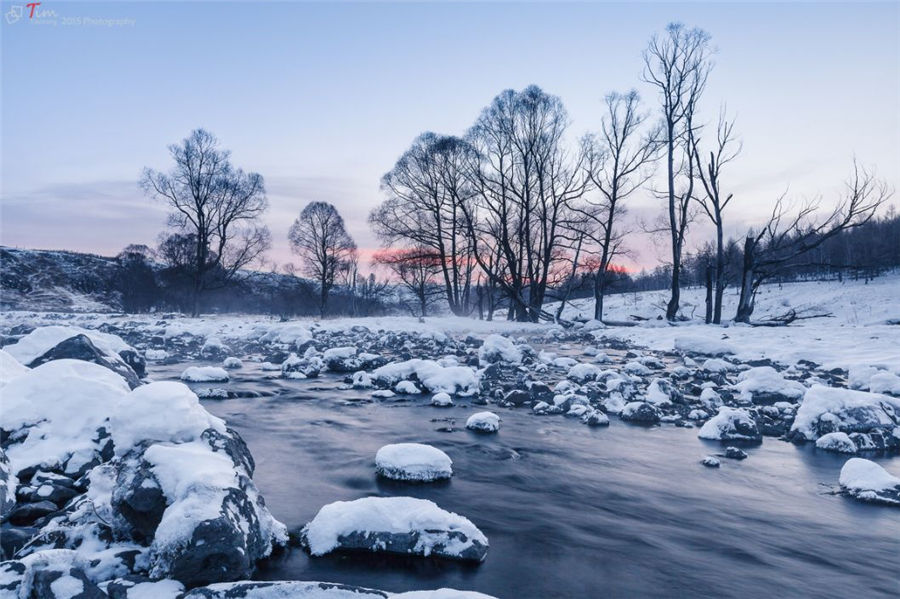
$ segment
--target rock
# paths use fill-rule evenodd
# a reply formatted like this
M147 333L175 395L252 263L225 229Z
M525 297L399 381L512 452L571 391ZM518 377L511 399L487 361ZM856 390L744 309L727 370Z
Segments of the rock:
M544 382L537 381L532 384L529 390L532 402L545 402L549 403L553 401L554 393L550 387Z
M434 556L466 561L482 562L487 555L488 539L468 519L440 508L430 501L408 497L369 497L353 501L332 503L323 507L312 521L305 526L301 533L301 544L316 557L338 550L375 551L409 555Z
M383 446L376 454L376 473L381 476L395 480L427 482L450 478L452 474L452 460L441 450L429 445L413 443L403 443Z
M16 501L16 488L18 484L18 479L11 471L8 458L4 450L0 448L0 523L7 521L10 511L15 507Z
M146 359L136 351L131 349L123 350L118 353L119 357L142 379L146 374Z
M740 408L720 407L718 414L705 423L698 433L698 437L703 439L723 441L742 441L758 443L762 441L762 437L753 419L747 410Z
M589 426L609 426L610 421L607 415L600 410L594 409L590 409L581 416L581 421Z
M0 533L0 548L2 548L2 556L0 560L5 560L12 559L18 551L34 537L39 533L39 529L31 527L4 527Z
M436 407L453 407L453 402L452 397L446 393L437 393L432 397L431 404Z
M720 462L717 458L710 456L706 456L700 463L706 467L713 468L720 468Z
M651 424L659 423L661 416L659 409L655 406L646 402L630 402L624 406L620 414L622 420L640 423Z
M858 451L857 445L846 433L838 432L834 432L821 436L816 442L816 448L828 451L853 454Z
M38 599L108 599L107 595L95 584L91 582L82 570L75 568L69 568L67 572L53 569L36 570L31 580L31 597Z
M181 597L185 587L177 581L167 579L155 580L139 575L128 575L109 582L106 586L105 590L110 599L134 599L146 597L148 599L177 599Z
M106 354L96 347L86 335L78 334L64 340L28 364L31 369L51 361L65 359L75 359L94 363L109 369L123 377L131 390L142 384L135 371L119 356Z
M747 458L748 454L744 451L736 447L730 446L726 448L725 457L729 459L743 460Z
M858 433L870 434L876 431L889 436L900 417L900 400L886 395L818 385L813 385L806 393L797 413L788 435L792 440L812 441L831 432Z
M53 502L44 500L36 503L27 503L18 505L9 512L9 522L17 526L26 526L30 525L40 518L56 512L60 509Z
M844 465L840 474L840 486L853 497L862 501L895 506L900 506L900 480L889 473L882 467L874 462L860 458L851 458Z
M120 464L115 487L112 493L112 507L127 524L130 536L140 541L151 541L167 507L167 499L151 470L151 465L143 460L143 453L153 443L145 442L124 456Z
M225 382L229 381L229 376L226 370L220 367L208 366L192 366L184 370L180 377L182 381L189 382Z
M222 367L228 369L238 369L243 367L243 362L239 358L235 357L228 357L222 362Z
M262 599L268 597L290 599L386 599L393 596L381 591L333 583L297 581L281 581L267 582L243 581L193 589L182 598L184 599Z
M495 433L499 430L500 424L500 420L499 416L491 412L480 412L468 417L466 424L466 428L481 433Z
M513 389L504 396L504 401L516 406L526 405L532 401L532 393L521 389Z

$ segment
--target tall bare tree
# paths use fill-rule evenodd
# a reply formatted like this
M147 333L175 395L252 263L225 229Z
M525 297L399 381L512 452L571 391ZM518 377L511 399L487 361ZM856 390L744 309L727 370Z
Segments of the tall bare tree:
M692 197L694 172L693 145L690 140L694 125L693 118L713 65L708 33L698 28L687 29L682 23L671 23L667 27L663 35L654 34L643 54L644 63L643 80L658 89L662 111L666 164L666 188L664 194L667 204L667 217L672 257L671 297L667 305L666 318L671 321L677 317L680 303L680 273L689 206Z
M146 194L169 205L172 210L168 222L170 226L193 240L192 281L192 316L199 315L201 294L207 289L230 282L240 271L257 261L271 246L270 232L259 220L268 207L263 177L257 173L247 173L231 164L229 151L221 149L218 138L203 129L196 129L180 143L168 147L176 166L167 174L145 167L139 183Z
M442 293L440 286L436 284L437 278L442 270L440 256L431 248L421 246L400 250L384 250L374 255L375 262L388 268L399 281L402 287L413 300L410 304L410 309L415 316L426 317L428 312L428 307L437 300Z
M436 255L445 292L450 309L455 315L466 315L471 312L470 293L475 262L472 256L472 244L463 221L463 205L471 200L472 192L464 171L471 149L465 141L457 137L440 135L428 132L419 136L393 167L382 179L382 188L390 197L370 213L369 222L378 236L391 248L408 249L419 253L424 247Z
M704 193L697 196L697 201L716 228L716 254L714 276L714 284L715 290L712 308L712 323L721 324L723 295L727 284L726 269L723 212L733 198L733 193L725 194L722 190L722 169L734 160L741 152L742 144L734 134L734 119L729 120L723 108L720 114L716 134L715 149L710 150L708 161L704 160L698 148L698 138L694 137L694 156L697 163L697 175L702 184Z
M336 282L338 275L354 261L357 253L357 246L346 230L343 219L332 204L317 201L308 204L291 226L288 236L292 251L301 257L303 264L303 272L317 282L320 292L320 314L323 318L327 313L329 294Z
M621 253L624 238L629 232L621 227L621 220L627 211L624 203L633 193L646 184L652 174L652 164L657 158L660 135L659 128L643 132L649 115L640 110L640 95L633 90L625 94L611 93L605 97L606 113L603 117L599 136L589 136L584 142L589 156L587 171L599 194L597 199L585 195L585 205L573 207L575 218L587 221L586 235L595 247L599 261L594 277L595 319L602 320L604 299L608 278L607 273L615 257Z
M827 241L844 232L866 224L874 217L877 210L893 196L894 191L886 181L876 178L874 173L861 166L854 160L852 172L845 184L844 196L837 206L822 219L816 221L815 216L819 206L819 201L807 202L795 210L784 202L784 194L778 199L767 223L756 232L751 230L745 239L740 296L735 321L749 324L754 308L754 298L759 286L767 279L776 275L788 264L818 248Z
M479 266L493 282L500 286L510 300L513 318L522 321L553 317L542 310L548 284L565 258L565 224L571 205L590 189L591 183L584 170L585 156L583 151L574 156L566 149L565 136L569 121L561 100L536 86L530 86L521 91L507 90L498 95L482 113L467 135L475 151L472 166L468 171L474 191L474 202L463 204L467 228L474 245L473 255ZM488 258L495 255L501 259L494 264Z

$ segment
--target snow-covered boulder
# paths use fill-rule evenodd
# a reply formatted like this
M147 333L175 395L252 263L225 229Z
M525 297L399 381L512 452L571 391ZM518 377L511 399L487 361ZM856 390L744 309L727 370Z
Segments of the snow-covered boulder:
M353 501L332 503L321 508L315 518L304 527L301 533L301 543L316 557L338 550L357 550L442 557L477 562L483 561L487 554L488 540L480 530L468 519L442 509L430 501L408 497L368 497Z
M472 368L464 366L456 366L444 367L432 360L414 359L402 362L387 364L372 371L371 375L374 380L385 386L392 386L402 380L408 380L415 378L428 392L464 395L473 395L479 391L479 376Z
M220 583L194 589L184 595L182 599L386 599L400 596L381 591L327 582L289 581L243 581L228 583ZM153 597L148 595L146 599L158 599Z
M3 387L3 416L0 426L8 438L6 449L13 474L45 466L49 469L58 468L67 473L79 476L101 461L101 456L112 456L112 445L108 430L108 419L118 401L131 391L124 378L108 369L93 363L76 360L53 360L13 379Z
M851 438L845 433L841 432L833 432L819 437L816 441L816 447L819 449L841 453L846 453L853 454L859 450Z
M707 421L699 431L698 436L703 439L723 441L736 441L761 442L761 435L755 422L748 411L740 408L723 407L719 408L718 414Z
M8 459L4 450L0 447L0 523L4 522L8 519L10 511L15 507L16 501L16 491L18 484L18 480L14 473L12 473Z
M440 393L434 394L431 400L431 405L438 407L453 407L453 402L452 397L446 393L442 392Z
M378 475L397 480L427 482L450 478L452 474L452 461L447 454L439 449L429 445L414 443L401 443L383 446L376 454L376 471Z
M110 370L121 376L128 384L132 388L139 386L141 382L135 370L118 354L110 350L97 347L88 336L80 333L65 338L50 348L44 353L29 361L27 366L34 368L42 364L56 360L71 359L94 363ZM132 362L139 363L136 352L132 350L128 350L132 355ZM46 329L38 329L32 335Z
M180 377L182 381L189 382L225 382L229 381L229 374L224 368L211 366L193 366L187 368Z
M313 378L318 377L321 371L325 366L322 357L317 355L314 349L309 347L302 357L292 353L283 361L280 367L284 378L298 379Z
M29 368L23 365L13 356L0 348L0 389L15 377L28 372Z
M334 372L354 372L379 367L385 364L387 360L378 354L368 353L359 353L355 346L330 348L323 353L322 358L327 368Z
M814 385L805 394L789 433L792 438L811 441L831 432L858 433L879 433L890 439L891 432L900 417L900 399L885 395L845 389Z
M239 358L235 357L228 357L222 362L222 367L226 369L237 369L242 368L243 364Z
M739 392L741 399L746 402L751 402L758 405L771 405L778 402L795 402L804 396L806 389L804 385L796 381L785 379L781 373L769 366L749 368L738 376L738 382L731 387Z
M887 472L884 468L872 461L860 458L851 458L843 465L840 475L840 484L850 495L859 500L896 506L900 506L900 479Z
M679 350L689 355L701 355L722 356L736 353L733 345L721 339L716 339L711 336L691 336L675 337L674 344L675 349ZM709 329L708 332L713 333L716 329Z
M654 424L660 421L661 415L659 409L652 404L646 402L637 401L627 403L618 414L622 420L648 424Z
M655 378L651 382L647 389L644 400L658 406L670 406L675 402L681 402L683 396L679 390L669 381L665 379Z
M484 411L472 415L467 419L466 428L481 433L494 433L499 431L500 423L500 419L498 415L491 412Z
M869 391L875 393L879 393L900 396L900 376L887 370L872 366L856 364L849 368L848 382L851 389Z
M512 342L509 338L494 334L487 337L479 349L478 354L479 359L483 365L499 362L506 362L516 364L521 363L524 356L522 350Z

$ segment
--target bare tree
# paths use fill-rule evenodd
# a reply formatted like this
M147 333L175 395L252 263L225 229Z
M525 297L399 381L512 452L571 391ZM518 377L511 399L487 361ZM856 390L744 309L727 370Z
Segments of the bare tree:
M709 151L709 160L704 165L698 146L698 139L694 138L694 156L697 161L697 173L705 193L697 197L697 201L716 228L716 254L714 276L715 293L712 304L712 323L721 324L723 295L727 284L723 216L723 212L734 196L730 193L725 195L721 188L722 169L735 159L741 153L742 143L734 137L734 119L729 121L723 108L720 114L716 134L716 149Z
M411 310L416 316L423 317L427 316L428 307L438 299L442 293L441 287L436 284L437 278L441 272L441 257L430 248L420 246L403 250L385 250L376 254L374 258L376 263L387 267L395 276L406 291L413 299Z
M263 178L259 173L247 173L232 166L229 151L220 149L218 138L203 129L197 129L180 143L168 147L175 166L168 174L145 168L139 185L149 196L167 203L173 210L169 217L169 226L191 237L193 242L192 297L192 316L199 315L201 293L214 286L227 284L243 269L257 261L271 246L271 237L267 228L259 222L268 207Z
M338 276L356 257L357 246L346 230L343 219L333 205L325 202L311 202L303 210L291 226L288 236L292 251L303 259L303 272L317 282L320 292L320 314L323 318L327 312L329 293L334 286Z
M599 136L589 136L584 142L589 156L587 171L599 194L597 199L586 196L586 205L572 208L576 216L589 224L584 233L596 248L599 261L594 277L595 319L602 320L608 270L614 258L621 253L623 239L629 233L619 225L626 212L625 200L646 183L652 174L651 165L656 160L660 133L658 128L641 135L649 114L640 112L640 95L634 89L626 94L610 93L605 97L606 111Z
M693 134L693 118L713 65L708 33L698 28L688 29L681 23L668 24L664 35L654 35L643 54L644 64L643 80L655 86L659 91L663 120L663 139L666 150L666 189L664 193L667 203L667 217L672 257L671 297L667 305L666 318L671 321L677 317L680 301L680 276L683 247L693 189L694 149L690 139ZM679 184L679 177L685 180Z
M775 275L789 263L819 247L827 241L843 232L866 224L872 219L876 211L892 197L894 191L886 181L876 178L874 173L861 166L854 160L852 173L846 183L846 189L843 199L824 219L818 221L814 218L819 206L819 201L807 202L795 210L785 204L783 194L777 201L767 223L757 232L750 231L745 239L740 296L735 321L749 323L753 310L756 291L765 280Z
M416 253L425 248L436 255L449 307L455 315L466 315L471 312L470 291L475 263L472 257L472 244L463 221L463 204L470 201L472 190L465 177L464 167L472 150L465 141L457 137L440 135L428 132L419 136L393 167L382 179L382 189L389 195L388 199L370 213L369 221L376 233L388 247L412 248Z
M473 255L482 271L504 291L510 301L511 316L520 321L554 318L542 310L548 283L565 257L562 248L566 242L564 228L571 205L590 189L591 183L584 171L585 156L582 151L573 157L565 148L564 136L568 126L568 117L560 99L545 92L537 86L530 86L520 92L507 90L498 95L482 113L467 136L474 149L472 165L468 172L474 191L474 201L462 206L473 249ZM488 257L497 255L500 259L494 264Z

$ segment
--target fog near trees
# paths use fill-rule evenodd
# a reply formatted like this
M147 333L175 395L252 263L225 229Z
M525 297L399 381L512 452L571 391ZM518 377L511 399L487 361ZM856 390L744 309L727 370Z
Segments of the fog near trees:
M173 164L166 172L146 168L140 182L148 196L172 208L169 223L156 248L129 245L118 258L122 272L122 303L126 310L175 309L191 312L239 310L326 316L409 313L422 317L437 314L536 322L561 319L565 304L577 298L594 298L594 319L604 320L604 299L609 293L669 289L664 317L673 322L693 316L681 312L680 290L690 285L706 287L706 323L718 324L729 319L751 324L755 294L763 282L806 277L873 277L900 265L900 219L889 204L894 192L872 167L854 158L839 203L831 210L820 209L819 199L769 197L770 217L751 224L739 238L726 237L732 214L761 199L742 197L729 177L743 150L738 113L725 106L706 106L703 95L714 70L715 49L708 31L675 23L650 36L634 83L642 82L652 91L643 98L637 91L609 92L600 105L592 131L573 131L563 99L536 85L500 91L476 116L466 131L420 133L381 178L382 201L368 213L368 224L383 245L361 253L336 207L313 198L296 198L300 211L287 236L297 261L279 265L266 261L271 237L261 220L268 207L262 175L238 169L214 135L200 128L169 149ZM637 234L653 236L665 258L653 272L628 273L628 260ZM637 198L656 198L659 210L651 218L633 219L628 213ZM741 296L736 314L723 314L723 296L730 287ZM690 229L703 225L713 231L712 238L696 240Z

